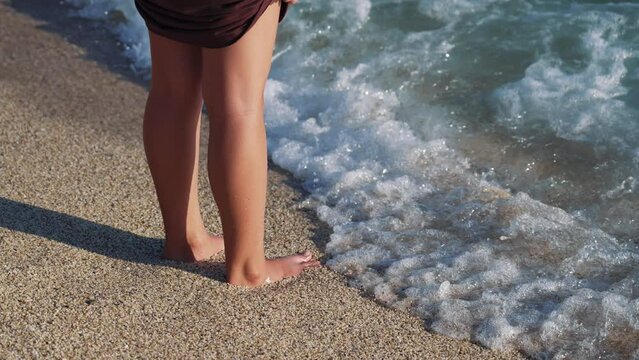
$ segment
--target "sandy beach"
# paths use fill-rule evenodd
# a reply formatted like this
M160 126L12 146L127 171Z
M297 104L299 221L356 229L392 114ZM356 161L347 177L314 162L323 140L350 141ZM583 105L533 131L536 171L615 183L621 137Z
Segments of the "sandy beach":
M87 21L67 18L65 8L41 0L0 1L0 278L0 358L277 358L332 358L509 359L524 358L515 353L495 352L466 341L452 339L427 331L419 318L385 307L346 285L346 279L326 267L309 271L298 278L255 290L245 290L224 284L222 254L206 264L190 265L158 259L162 245L162 223L142 144L142 116L147 93L146 82L133 76L112 35ZM277 256L309 248L321 259L330 232L312 213L298 205L304 194L289 174L269 163L269 189L266 216L266 255ZM209 232L220 234L221 228L205 170L208 126L204 117L201 144L200 191L202 210Z

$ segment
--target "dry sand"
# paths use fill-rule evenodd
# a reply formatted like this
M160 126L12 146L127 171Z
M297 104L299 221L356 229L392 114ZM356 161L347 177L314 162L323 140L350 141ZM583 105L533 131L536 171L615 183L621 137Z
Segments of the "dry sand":
M382 306L346 285L345 278L325 267L308 272L296 279L252 291L225 285L221 255L206 265L189 265L159 260L163 236L161 219L142 147L141 124L147 83L133 77L112 36L89 22L65 17L66 9L49 0L1 1L0 10L0 359L27 358L252 358L432 358L501 359L520 358L518 354L495 352L466 341L456 340L428 332L420 319ZM270 164L266 228L267 255L278 256L310 247L320 258L329 235L327 227L298 205L304 196L287 173ZM219 233L220 225L205 173L200 171L201 206L210 232ZM202 152L206 149L207 120L203 120Z

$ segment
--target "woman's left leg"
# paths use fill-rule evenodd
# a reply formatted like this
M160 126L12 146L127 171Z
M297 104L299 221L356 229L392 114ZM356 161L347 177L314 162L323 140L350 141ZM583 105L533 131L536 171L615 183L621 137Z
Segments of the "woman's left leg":
M224 244L222 237L209 235L203 223L198 203L198 175L201 113L203 102L201 92L201 51L199 47L175 41L150 32L152 67L152 80L144 115L143 136L146 156L154 183L163 219L165 234L164 258L190 262L204 260L223 250Z

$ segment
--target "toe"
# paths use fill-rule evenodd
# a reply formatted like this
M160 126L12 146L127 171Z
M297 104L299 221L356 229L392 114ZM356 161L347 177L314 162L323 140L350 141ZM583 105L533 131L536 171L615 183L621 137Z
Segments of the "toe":
M306 262L310 261L312 257L312 254L308 249L301 254L299 254L299 258L300 262Z

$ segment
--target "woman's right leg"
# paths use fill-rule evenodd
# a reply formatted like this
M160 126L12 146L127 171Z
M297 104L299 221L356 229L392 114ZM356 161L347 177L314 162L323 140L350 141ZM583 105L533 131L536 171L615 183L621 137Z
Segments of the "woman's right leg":
M264 123L264 89L270 68L277 27L280 2L277 0L271 4L249 31L235 43L225 48L213 49L202 48L203 70L202 94L210 119L210 133L208 153L208 172L213 194L221 216L225 246L227 276L229 283L251 287L260 285L268 278L273 281L299 274L307 267L320 265L318 261L313 260L309 252L275 259L265 259L263 241L267 178L267 158L266 135Z

